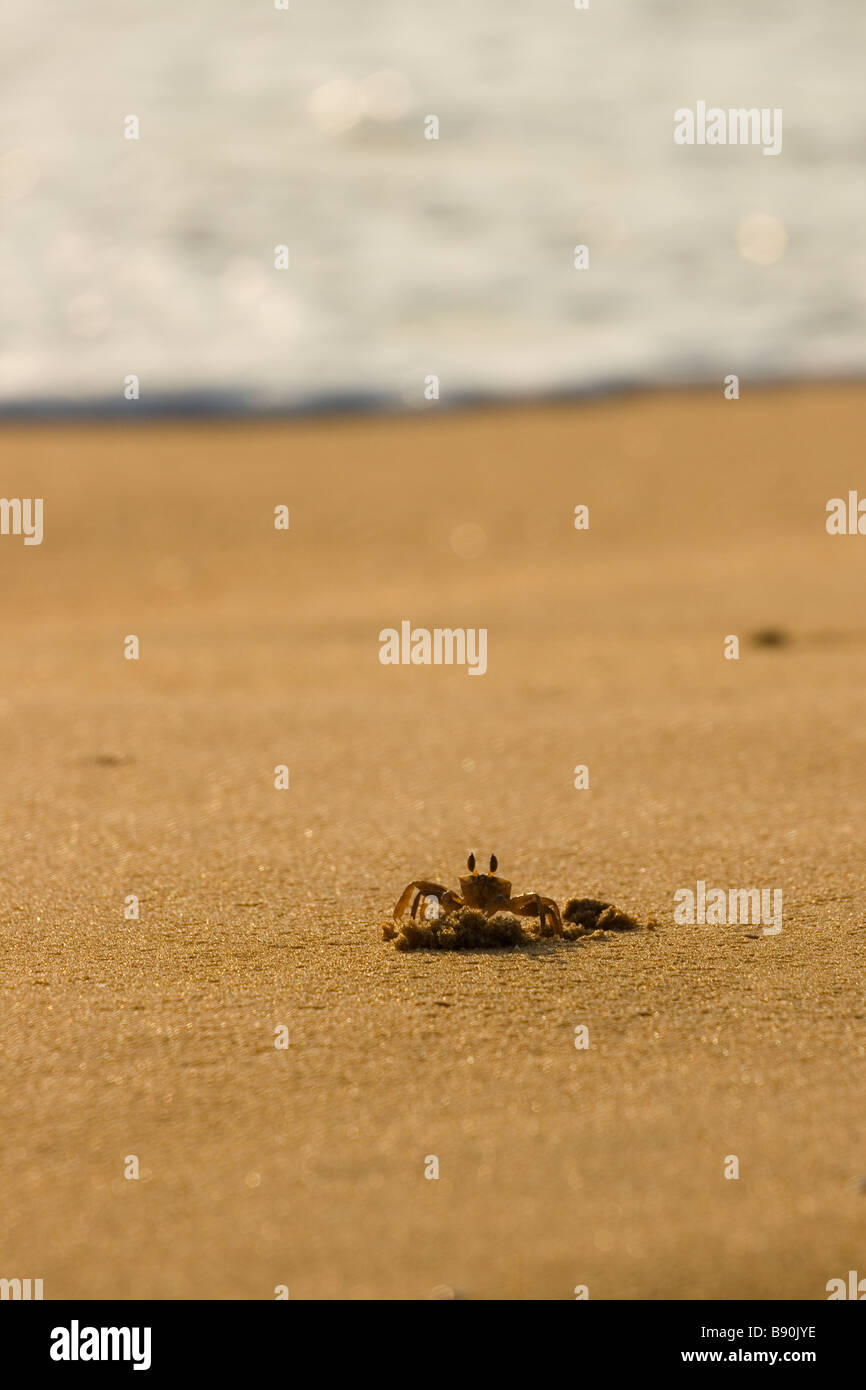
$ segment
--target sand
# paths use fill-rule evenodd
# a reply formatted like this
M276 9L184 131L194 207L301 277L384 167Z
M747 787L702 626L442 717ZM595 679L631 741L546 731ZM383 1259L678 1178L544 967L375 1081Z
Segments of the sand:
M864 1267L864 733L866 539L826 535L825 502L862 482L863 387L752 390L730 403L718 391L389 419L3 426L4 495L45 497L45 542L38 548L1 536L0 751L0 1183L2 1277L43 1277L46 1298L271 1298L280 1284L295 1298L569 1298L583 1284L593 1298L824 1298L827 1280ZM400 892L417 875L456 886L470 848L495 853L515 892L609 900L657 930L483 952L397 952L381 930ZM488 671L381 666L377 633L406 619L416 625L488 628ZM697 882L784 890L784 927L674 925L674 893ZM275 505L291 507L290 531L273 529ZM590 506L590 530L574 531L574 506ZM740 635L740 661L723 659L726 635ZM789 640L756 645L749 635L770 628ZM126 636L139 636L140 660L123 659ZM589 790L573 788L576 765L589 767ZM290 789L274 789L277 765L290 768ZM123 917L128 895L140 898L139 920Z

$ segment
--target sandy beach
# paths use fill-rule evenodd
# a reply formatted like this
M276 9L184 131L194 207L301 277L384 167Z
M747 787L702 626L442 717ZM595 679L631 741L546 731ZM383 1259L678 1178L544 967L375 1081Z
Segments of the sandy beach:
M402 417L322 420L2 425L4 496L44 498L44 543L0 536L0 963L0 1277L43 1277L45 1298L270 1299L282 1284L294 1299L568 1299L583 1284L592 1299L825 1298L827 1280L865 1267L866 1163L863 849L866 538L826 534L825 504L862 482L862 385L754 390L729 403L719 390ZM491 952L397 952L381 931L402 888L417 875L455 886L470 849L496 854L515 891L609 899L656 930ZM697 882L783 890L783 931L771 937L754 925L674 925L674 893ZM487 629L487 670L381 665L378 632L402 624ZM273 528L276 505L290 508L289 531ZM740 636L740 660L723 658L730 634ZM589 768L590 788L574 789L575 766ZM139 637L140 659L123 658L127 636ZM589 506L589 530L573 528L579 504ZM277 766L291 770L288 791L273 786Z

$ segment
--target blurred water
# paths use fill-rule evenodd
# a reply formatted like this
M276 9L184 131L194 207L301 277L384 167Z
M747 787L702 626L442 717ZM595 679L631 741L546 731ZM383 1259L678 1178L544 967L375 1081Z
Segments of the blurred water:
M443 402L466 393L520 394L615 384L863 371L866 294L863 64L866 6L845 0L735 0L719 5L671 0L592 0L586 12L566 0L293 0L287 13L268 0L31 0L20 8L7 1L0 104L0 403L84 401L122 405L123 378L137 373L145 402L204 394L250 409L345 396L419 402L425 376L439 375ZM672 143L673 110L701 99L720 106L782 107L785 146L777 159L756 148L681 148ZM590 246L590 271L572 268L576 243ZM290 270L274 270L274 246L290 246ZM424 140L424 117L439 116L440 140ZM139 141L122 138L129 113L142 122Z

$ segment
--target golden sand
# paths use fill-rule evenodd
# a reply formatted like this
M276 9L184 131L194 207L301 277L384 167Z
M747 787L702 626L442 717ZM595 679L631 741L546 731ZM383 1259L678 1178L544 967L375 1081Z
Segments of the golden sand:
M467 1298L568 1298L583 1284L594 1298L824 1298L826 1281L863 1265L864 1073L865 538L827 536L825 503L862 480L862 387L772 390L729 402L716 392L389 419L256 423L3 427L4 495L45 498L43 545L0 536L3 641L0 645L0 1034L2 1277L43 1277L46 1297L269 1298L284 1284L293 1298L426 1298L444 1286ZM470 847L495 851L516 892L601 899L659 927L573 942L544 940L495 951L395 951L381 929L405 884L421 875L455 887ZM378 632L411 623L488 629L488 672L380 665ZM783 889L784 929L673 925L673 894L697 882ZM290 531L273 529L276 505L290 506ZM590 506L590 530L574 531L576 505ZM740 635L740 660L722 657L729 634ZM123 659L126 636L140 638L140 660ZM290 768L289 790L274 789L274 768ZM574 789L575 766L589 768L589 790Z

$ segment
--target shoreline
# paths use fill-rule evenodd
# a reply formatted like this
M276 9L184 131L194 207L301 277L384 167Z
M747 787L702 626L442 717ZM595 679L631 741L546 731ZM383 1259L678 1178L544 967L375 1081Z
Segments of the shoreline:
M18 424L81 425L193 422L204 425L213 420L245 424L319 420L326 423L352 417L409 420L444 415L565 408L609 401L672 396L687 397L717 389L721 395L723 375L715 377L673 379L656 381L640 378L608 379L586 385L517 394L467 390L448 394L426 404L410 405L398 392L332 392L301 397L295 402L260 403L243 394L224 390L152 393L133 402L105 397L88 397L74 403L62 397L47 397L17 402L0 402L0 429ZM751 375L740 378L751 395L782 391L860 388L866 381L866 366L846 372L808 375Z

